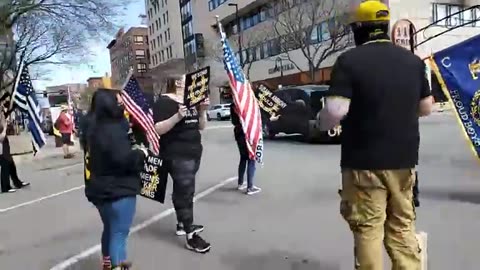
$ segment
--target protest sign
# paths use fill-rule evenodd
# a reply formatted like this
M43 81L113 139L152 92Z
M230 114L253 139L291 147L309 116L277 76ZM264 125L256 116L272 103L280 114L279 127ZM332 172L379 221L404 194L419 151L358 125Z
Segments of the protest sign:
M146 198L157 201L157 202L164 203L166 190L167 180L167 176L162 170L162 160L157 156L150 152L145 161L144 167L140 175L142 184L141 188L140 195Z
M203 68L192 73L187 74L185 78L184 105L188 108L192 107L197 105L208 97L209 84L210 80L210 66Z
M255 95L258 101L260 108L270 115L272 116L276 116L279 114L280 110L286 107L288 103L286 103L278 97L274 95L274 93L264 85L260 84L257 88L255 92Z

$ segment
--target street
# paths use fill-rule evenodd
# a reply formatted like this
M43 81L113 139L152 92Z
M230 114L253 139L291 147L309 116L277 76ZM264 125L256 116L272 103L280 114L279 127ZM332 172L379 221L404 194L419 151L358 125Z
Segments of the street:
M297 142L294 137L280 138L265 142L264 168L257 168L256 182L264 191L251 197L236 191L236 175L238 154L229 122L210 122L207 130L203 132L204 153L197 181L197 202L195 206L196 223L206 225L202 235L213 244L210 253L202 255L184 249L184 238L175 236L175 216L171 208L171 182L168 188L165 206L138 196L136 217L129 242L129 258L134 262L134 269L150 270L159 269L177 270L190 269L235 270L353 270L353 257L352 236L339 213L339 197L337 191L340 186L339 145L310 145ZM11 194L0 194L0 264L2 269L29 270L68 269L89 270L100 269L99 247L101 224L97 211L85 198L83 188L83 167L80 155L74 160L65 161L61 158L52 158L19 165L20 178L33 183L30 188ZM446 113L434 115L421 121L421 156L419 170L420 178L421 206L417 211L418 220L417 229L428 233L428 247L429 269L440 270L478 270L478 251L480 220L480 170L453 116Z

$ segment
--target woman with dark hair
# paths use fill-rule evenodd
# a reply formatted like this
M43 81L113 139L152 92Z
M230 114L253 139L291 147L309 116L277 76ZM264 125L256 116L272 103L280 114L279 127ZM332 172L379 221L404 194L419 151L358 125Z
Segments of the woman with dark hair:
M252 195L261 192L261 188L254 186L253 181L256 169L256 161L250 158L246 142L245 134L242 127L236 108L234 103L231 103L230 108L231 121L234 126L234 135L240 155L240 159L238 167L238 190L242 191L246 190L246 195ZM247 172L247 182L245 185L244 181L245 169Z
M104 259L104 269L125 270L130 268L131 264L127 262L126 247L127 237L134 217L136 205L136 197L140 189L140 179L139 174L142 169L145 157L149 153L144 149L132 150L125 123L123 102L119 90L99 89L95 92L90 110L82 126L82 134L81 142L85 152L85 177L86 185L85 192L88 200L97 207L104 226L101 240L102 252Z
M195 190L195 182L196 174L199 168L203 149L201 142L201 137L200 130L203 130L206 124L206 110L208 107L208 99L197 107L187 108L183 103L185 78L177 78L168 78L167 85L166 94L159 97L154 106L153 110L154 114L155 128L160 137L160 156L163 160L163 167L173 180L173 193L172 198L178 221L176 232L177 235L186 235L186 247L191 250L201 253L207 253L210 249L211 245L199 236L198 234L204 230L204 226L193 224L193 202Z

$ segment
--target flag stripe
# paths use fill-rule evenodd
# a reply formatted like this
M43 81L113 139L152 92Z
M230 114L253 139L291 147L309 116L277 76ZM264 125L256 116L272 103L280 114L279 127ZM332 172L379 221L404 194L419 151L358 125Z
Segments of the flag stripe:
M261 163L262 162L263 152L262 123L257 100L251 87L250 83L246 78L236 59L225 35L222 31L221 34L221 39L223 47L224 57L224 62L232 92L233 99L240 119L245 136L248 151L251 159L255 159Z
M154 125L152 109L149 106L145 97L141 91L140 86L138 82L134 76L130 75L128 78L126 83L122 92L122 97L127 111L131 116L133 121L140 126L145 133L151 149L155 154L159 154L159 137L155 130Z
M14 97L13 103L23 112L27 114L28 124L28 129L32 137L32 141L35 153L42 147L46 144L46 139L41 127L42 119L40 115L40 109L37 101L35 97L35 93L33 87L27 68L22 65L22 69L18 72L21 72L19 82L15 86L13 97Z

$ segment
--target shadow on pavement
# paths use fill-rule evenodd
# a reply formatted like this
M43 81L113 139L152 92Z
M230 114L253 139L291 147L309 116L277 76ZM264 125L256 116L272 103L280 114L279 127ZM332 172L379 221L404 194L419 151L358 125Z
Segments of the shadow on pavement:
M265 254L246 254L246 250L238 250L222 257L222 263L230 266L229 269L242 270L246 269L253 270L338 270L341 268L338 264L326 262L322 262L303 257L303 256L286 251L273 250L269 253Z
M456 201L465 203L480 204L480 191L446 191L436 190L424 189L420 188L420 200L423 198L437 200L441 200Z

